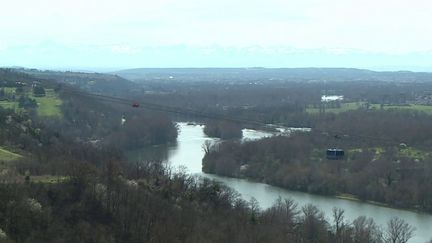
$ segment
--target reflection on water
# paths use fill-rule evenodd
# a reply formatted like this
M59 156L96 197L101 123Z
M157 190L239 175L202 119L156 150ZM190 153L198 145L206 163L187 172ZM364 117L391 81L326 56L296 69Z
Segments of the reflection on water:
M203 131L203 126L197 125L188 125L185 123L179 123L179 136L177 140L177 145L166 147L158 147L142 150L132 151L131 158L143 159L149 156L162 156L158 158L167 161L174 167L185 167L189 173L217 180L229 186L239 192L244 200L249 200L253 197L257 200L262 208L269 208L278 197L287 198L292 198L301 206L311 203L315 205L325 213L328 220L330 221L332 208L337 207L344 209L347 220L351 221L360 216L364 216L374 218L375 222L383 226L394 216L398 216L416 228L415 237L409 242L426 242L432 238L432 234L430 230L432 226L432 215L417 213L408 211L382 207L365 203L339 199L331 197L319 196L306 193L290 191L280 188L261 183L252 182L247 180L223 177L202 173L202 160L204 153L202 146L206 140L216 141L215 139L206 137ZM267 136L271 136L271 133L251 130L243 130L244 139L258 139Z
M215 141L215 139L210 138L204 135L203 131L204 125L188 125L184 123L179 123L179 134L177 146L168 148L168 160L172 167L176 167L183 166L187 169L189 173L194 174L202 174L202 159L204 155L204 151L202 147L205 141L208 140ZM199 134L202 136L195 136Z

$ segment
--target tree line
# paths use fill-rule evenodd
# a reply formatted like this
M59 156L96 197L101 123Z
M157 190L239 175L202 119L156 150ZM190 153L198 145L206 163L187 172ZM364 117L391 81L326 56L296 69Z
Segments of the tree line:
M216 182L187 175L181 171L174 171L157 162L142 161L128 166L111 156L99 164L84 163L79 161L70 162L66 173L68 180L56 183L41 183L30 181L23 183L0 183L0 237L3 242L406 242L415 235L415 229L399 218L393 218L384 227L378 226L371 218L359 217L351 222L345 219L345 211L335 208L331 219L327 220L319 209L311 204L300 207L293 200L279 198L271 208L262 210L255 200L247 201L241 200L236 192Z

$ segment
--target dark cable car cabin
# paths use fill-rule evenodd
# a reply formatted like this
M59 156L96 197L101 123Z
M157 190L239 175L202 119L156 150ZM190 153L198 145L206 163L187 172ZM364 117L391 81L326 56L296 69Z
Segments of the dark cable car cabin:
M344 151L343 149L339 149L334 148L330 149L327 149L326 154L327 159L332 160L339 160L344 158Z
M132 105L132 107L137 108L140 106L138 102L134 102Z

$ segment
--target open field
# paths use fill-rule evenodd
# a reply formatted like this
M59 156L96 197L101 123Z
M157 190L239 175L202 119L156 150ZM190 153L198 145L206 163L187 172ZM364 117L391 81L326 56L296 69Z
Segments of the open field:
M62 105L62 101L52 89L46 89L46 96L42 97L34 97L32 93L29 94L29 97L36 100L38 105L37 112L38 115L42 117L61 118L62 114L60 108L61 103Z
M326 112L333 113L340 113L361 108L364 104L364 102L350 102L348 103L341 103L341 107L339 108L326 108ZM307 113L314 114L318 114L319 112L319 108L307 108L306 111Z
M388 110L394 109L403 110L408 110L422 112L432 115L432 105L424 105L410 104L408 105L401 106L393 105L385 105L384 104L383 109ZM339 108L326 108L325 112L330 113L340 113L358 109L361 108L365 108L365 102L351 102L347 103L341 103L341 107ZM306 112L312 114L318 114L319 112L319 108L308 108L307 107ZM370 104L369 108L372 109L381 109L381 106L378 104Z
M411 104L407 106L384 106L384 109L393 109L410 110L415 111L424 112L428 114L432 114L432 106L428 105L423 105Z
M37 112L38 116L43 117L57 118L61 118L62 114L60 108L61 103L62 105L62 100L58 96L53 89L46 89L46 96L42 97L34 97L32 91L26 91L26 95L31 98L36 100L38 105ZM18 104L18 98L16 98L16 101L0 101L0 106L11 109L18 110L22 110ZM5 88L5 93L12 93L16 90L13 88Z

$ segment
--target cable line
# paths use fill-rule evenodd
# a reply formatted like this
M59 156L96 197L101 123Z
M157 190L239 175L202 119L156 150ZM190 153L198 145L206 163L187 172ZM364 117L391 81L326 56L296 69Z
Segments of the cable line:
M189 115L218 120L222 120L237 123L247 124L260 126L269 127L269 124L259 121L248 119L231 117L231 116L216 114L210 114L203 111L197 111L192 109L186 108L168 106L162 105L146 102L138 102L139 106L133 108L141 108L158 111L177 114L184 115ZM95 94L78 91L72 90L67 90L63 89L62 92L66 93L96 98L100 100L122 104L126 105L131 106L138 101L129 99L98 94ZM287 129L288 127L278 125L278 127Z
M218 114L211 114L187 108L169 106L146 102L139 102L135 100L99 94L90 93L69 89L61 89L62 92L87 97L92 97L101 100L125 105L133 107L135 109L145 109L183 115L190 115L209 119L227 121L235 123L259 126L267 128L272 127L276 127L289 130L290 127L278 124L268 124L264 122L255 120L241 118ZM385 142L398 145L404 142L397 142L391 139L382 138L373 136L354 134L338 130L337 132L314 128L311 130L319 133L323 135L332 136L336 139L355 138Z

